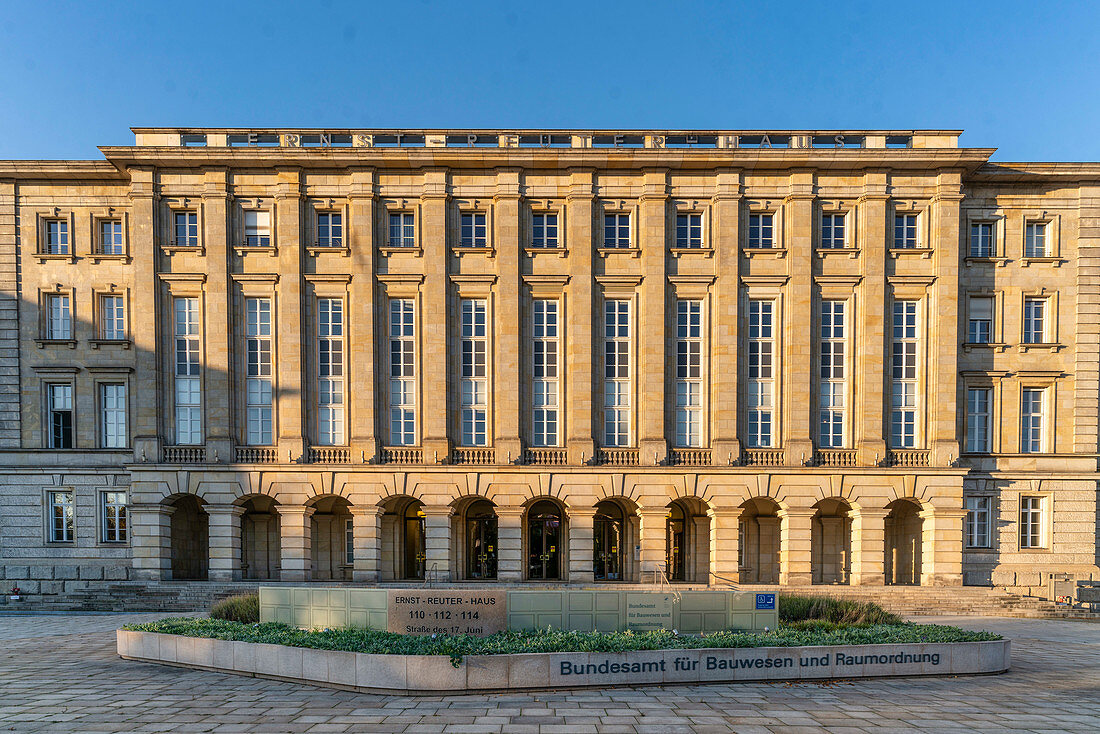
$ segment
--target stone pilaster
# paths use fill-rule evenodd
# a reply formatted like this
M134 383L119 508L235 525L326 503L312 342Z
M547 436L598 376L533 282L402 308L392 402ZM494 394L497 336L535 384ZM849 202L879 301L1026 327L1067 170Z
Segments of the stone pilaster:
M207 462L230 462L234 460L234 448L237 440L233 425L233 406L238 394L237 381L231 371L232 340L241 336L237 326L243 320L234 318L234 293L229 280L229 212L228 175L225 169L215 169L204 172L201 220L203 228L202 242L206 255L206 286L202 327L204 349L203 358L204 409Z
M780 524L780 585L803 585L812 583L811 537L812 527L812 519L816 511L812 508L792 508L779 511Z
M962 509L947 509L935 508L921 511L919 515L922 520L922 541L921 556L922 566L920 576L922 586L962 586L963 525L967 512Z
M454 510L450 505L424 505L425 558L425 579L432 579L438 581L450 581L455 577L452 566L456 559L452 558L451 529L451 520Z
M311 518L314 511L312 507L281 505L275 505L280 517L280 548L281 552L280 573L280 580L304 582L312 579Z
M855 397L853 422L858 464L866 466L885 460L887 452L885 437L885 413L886 361L888 357L889 320L886 312L887 296L886 292L887 180L886 172L872 171L865 174L863 194L858 201L856 231L858 242L854 243L860 250L861 279L860 291L861 297L853 323L859 335L859 346L855 353Z
M572 507L569 514L568 537L568 569L564 569L563 580L572 583L591 583L594 579L594 565L593 561L594 543L594 507Z
M376 505L352 505L349 509L352 516L353 534L353 561L352 580L356 582L377 582L381 580L380 563L381 519L381 508Z
M378 215L374 187L375 176L373 170L352 170L349 194L349 220L346 233L353 276L349 285L350 299L348 314L349 337L347 367L348 371L349 441L353 461L373 462L378 454L380 422L377 406L387 388L379 389L379 379L385 380L385 353L379 352L376 331L387 319L384 301L376 305L376 291L374 281L375 251L375 231ZM388 434L382 425L382 435Z
M784 378L780 392L782 403L785 461L788 466L802 466L812 461L814 444L811 428L815 423L811 415L815 409L812 380L814 320L813 269L813 242L814 176L812 172L800 171L790 174L789 195L784 201L782 222L789 277L783 314L783 333L782 360Z
M16 184L11 181L0 181L0 447L17 449L20 445L21 421L19 377L21 357L21 347L19 337L19 317L21 289L19 283L19 264L16 219Z
M420 314L419 364L421 375L420 419L425 464L447 462L451 448L450 433L450 403L458 398L449 391L450 341L450 315L448 292L448 264L451 258L448 237L448 172L442 168L425 171L423 194L420 201L421 231L425 268Z
M154 212L156 197L153 169L131 167L129 171L131 178L129 196L131 204L130 251L132 257L133 281L137 286L132 293L131 313L137 315L148 314L148 319L140 316L131 319L130 337L133 343L135 372L130 383L131 414L133 418L131 441L136 462L155 462L160 460L160 444L158 418L161 400L158 388L156 319L153 315L157 314L156 263L156 249L154 231Z
M885 584L885 521L888 511L880 508L862 508L853 512L852 519L852 538L851 545L852 555L850 584L854 586L861 585L876 585L880 586Z
M1076 292L1077 301L1074 377L1075 392L1073 410L1074 422L1073 451L1081 453L1097 453L1100 433L1100 185L1083 186L1080 190L1080 206L1077 246Z
M567 292L566 310L568 349L564 356L566 363L566 389L564 394L566 443L569 464L576 465L591 461L595 453L594 428L596 407L593 403L596 376L594 360L594 324L602 323L595 316L596 307L593 296L594 238L595 217L594 208L594 176L590 169L571 169L566 212L567 240L571 276Z
M740 507L719 506L709 510L710 524L710 573L720 578L715 579L715 583L719 585L739 582L739 528L742 512ZM709 577L705 582L710 583Z
M239 505L208 504L203 507L208 516L209 580L226 582L242 580L241 560L241 519L245 509Z
M160 581L171 577L171 518L174 508L168 505L135 503L129 506L128 514L133 574L134 580ZM136 482L133 491L140 491Z
M493 241L498 272L495 307L492 315L494 357L493 384L497 389L492 390L493 423L495 438L491 441L495 449L497 463L522 461L522 424L531 403L530 393L522 394L528 386L523 376L521 357L521 335L530 317L520 300L520 262L523 241L520 205L520 172L516 170L498 170L493 209Z
M931 367L930 394L926 397L932 466L947 466L960 456L957 425L959 328L960 204L963 198L960 172L939 173L936 193L932 200L931 245L934 251L936 279L934 285L929 334L928 360Z
M524 574L524 562L525 554L522 543L522 523L524 514L522 506L497 506L496 511L498 521L497 530L497 579L502 582L518 582L523 580Z
M638 382L640 402L638 414L640 462L645 465L660 465L665 462L668 451L668 438L666 433L668 345L667 267L668 173L665 169L645 171L639 209L640 221L638 228L644 277L640 288L640 311L637 321Z
M712 229L716 276L713 292L713 305L710 324L711 390L712 462L719 465L730 465L740 460L738 380L739 368L739 301L740 223L741 179L740 172L733 170L720 170L717 174L717 183L712 209L714 220ZM736 558L733 573L736 579Z
M302 461L305 448L305 421L309 411L305 386L304 368L312 346L312 329L302 315L313 311L302 303L301 263L303 247L301 242L302 224L301 176L298 170L279 170L276 196L275 222L280 274L275 324L277 342L275 416L276 441L279 461Z
M666 574L670 571L665 567L666 561L666 526L667 508L645 508L639 511L640 524L639 531L639 544L640 548L637 581L641 583L650 583L655 582L659 579L658 572L662 568Z

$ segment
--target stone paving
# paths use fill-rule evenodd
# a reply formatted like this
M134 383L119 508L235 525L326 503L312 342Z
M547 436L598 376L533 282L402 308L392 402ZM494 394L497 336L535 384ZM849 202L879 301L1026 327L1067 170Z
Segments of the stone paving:
M830 732L937 731L1089 732L1100 731L1100 623L994 618L938 618L934 621L1001 632L1013 640L1013 670L1006 675L953 678L897 679L819 684L739 684L422 698L359 694L288 683L124 661L115 655L113 630L123 622L153 619L166 615L132 614L97 616L0 616L0 732L529 732L533 734L603 732Z

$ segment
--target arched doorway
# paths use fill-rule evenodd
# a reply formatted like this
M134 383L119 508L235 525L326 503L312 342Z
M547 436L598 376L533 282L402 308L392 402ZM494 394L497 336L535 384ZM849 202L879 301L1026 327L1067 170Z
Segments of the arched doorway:
M920 507L916 502L906 499L898 499L887 505L888 514L885 519L885 569L886 583L896 585L920 585L922 564L923 520L919 517Z
M398 496L389 498L380 503L382 510L380 526L381 534L380 552L381 581L405 580L423 580L425 576L426 557L425 526L423 503L409 496Z
M666 520L666 568L669 581L684 582L687 578L686 558L687 546L687 515L681 503L675 502L669 505Z
M497 578L498 521L493 504L486 499L478 499L471 503L465 511L465 538L466 578L473 580L489 580Z
M415 500L406 504L402 516L403 544L402 552L404 573L403 578L413 580L423 580L425 576L426 561L425 516L422 503Z
M696 498L687 497L675 500L667 505L665 534L666 542L666 567L669 580L673 582L709 583L709 545L710 521L705 504Z
M209 557L209 518L203 507L203 501L196 496L188 494L176 497L171 503L173 510L171 517L171 577L175 580L204 580L208 579Z
M253 495L244 499L241 504L244 511L241 517L241 561L242 575L244 579L267 580L278 579L281 564L280 539L280 522L274 499L265 495Z
M542 500L535 503L528 509L526 526L527 536L527 577L531 580L561 580L562 562L564 536L563 527L563 514L557 504L549 500Z
M778 515L779 507L774 501L767 498L753 498L742 504L742 513L739 526L739 566L741 583L754 583L773 584L778 583L779 574L780 522Z
M623 548L625 537L624 513L621 507L615 501L605 500L596 504L593 519L593 567L594 581L623 581Z
M351 578L353 560L352 529L352 516L350 512L350 503L341 496L323 496L312 503L313 513L311 517L311 556L312 576L313 580L347 580Z
M851 557L851 524L850 507L844 499L829 498L821 500L815 504L816 513L812 519L811 534L811 552L812 584L846 584L850 583Z

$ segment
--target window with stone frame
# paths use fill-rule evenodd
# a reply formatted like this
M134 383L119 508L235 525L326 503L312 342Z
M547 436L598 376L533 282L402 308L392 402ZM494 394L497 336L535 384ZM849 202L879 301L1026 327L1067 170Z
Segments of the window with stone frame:
M318 441L320 445L332 446L345 444L344 383L344 305L342 298L318 298L317 303L318 406Z
M174 344L174 393L175 441L177 445L198 445L203 443L201 373L201 326L199 298L191 296L174 298L173 340Z
M559 248L558 214L553 212L534 212L532 216L532 237L531 244L532 248L549 249Z
M484 248L488 247L487 218L485 212L461 212L460 219L459 247Z
M1042 453L1046 451L1046 442L1045 432L1046 390L1041 388L1026 388L1021 388L1020 431L1020 453Z
M1049 343L1050 339L1049 330L1049 321L1047 317L1048 305L1048 299L1044 297L1029 297L1024 299L1023 332L1022 336L1024 344L1040 344Z
M270 298L260 297L245 298L245 343L246 363L245 396L246 404L245 427L245 440L248 445L259 446L268 446L273 444L273 407L272 403L273 365L272 342L272 302Z
M1025 223L1025 234L1024 257L1031 258L1041 258L1050 256L1047 233L1048 223L1041 221L1030 221Z
M1042 549L1048 547L1047 518L1047 498L1043 496L1020 496L1019 536L1021 549Z
M125 298L121 295L115 294L105 294L99 296L99 338L103 340L120 341L126 339Z
M846 224L847 213L825 212L821 215L820 238L820 248L825 249L844 249L848 247L848 236Z
M818 445L822 448L843 448L846 442L845 429L847 382L847 302L840 300L822 300L821 305L819 352L819 426Z
M197 211L173 211L173 245L180 247L197 247L199 243L199 237L197 221Z
M104 219L98 221L99 225L99 232L98 253L105 255L124 255L123 225L121 219Z
M71 296L66 293L52 293L45 296L45 308L46 312L44 321L45 331L44 337L48 340L69 340L73 339L71 303Z
M897 449L916 448L916 437L918 393L918 302L913 300L898 300L893 303L891 371L892 388L891 405L891 447Z
M267 247L271 245L271 212L266 210L247 210L243 212L245 246L252 247Z
M603 248L628 249L632 247L630 228L630 214L622 211L617 213L605 213L604 219Z
M993 339L993 324L994 298L990 296L971 296L968 300L968 325L966 342L972 344L990 344Z
M969 453L990 453L992 449L991 443L992 431L992 389L988 387L968 387L966 394L966 439L965 450Z
M53 255L66 255L71 254L69 235L69 220L56 218L44 220L44 231L45 239L43 253Z
M703 217L701 213L681 212L676 215L676 249L698 249L704 247L703 224Z
M64 383L50 383L46 385L46 419L47 447L53 449L74 449L74 419L73 386L69 381Z
M747 249L771 249L775 247L774 213L768 212L764 213L751 213L748 218Z
M101 511L101 524L102 528L101 543L125 543L128 539L128 512L127 493L123 491L106 491L100 493Z
M976 258L990 258L995 256L995 226L993 222L977 221L970 224L969 256Z
M402 211L389 213L389 222L388 247L404 247L411 248L416 246L415 231L415 220L414 213L410 211Z
M468 447L487 446L487 439L488 407L488 379L487 302L483 299L462 299L460 306L461 349L460 400L461 444Z
M413 299L393 298L389 300L389 386L390 420L389 441L392 446L412 446L416 444L416 332L414 303Z
M774 443L774 349L774 301L754 299L749 302L747 365L748 369L747 382L747 420L748 426L746 445L750 448L772 447Z
M966 514L964 526L965 542L967 548L982 549L991 547L991 496L967 496L964 500Z
M679 448L700 448L703 444L703 331L702 301L681 299L676 302L677 311L676 332L675 434L675 446Z
M532 302L533 322L532 342L533 382L532 430L532 445L538 447L551 447L559 445L559 401L560 384L559 363L559 301L554 299L537 299Z
M898 249L914 249L920 247L918 224L919 220L918 214L914 213L895 213L893 248Z
M603 383L604 403L603 415L604 419L603 445L609 447L625 447L631 444L632 403L631 398L632 387L631 330L631 302L625 300L606 300L604 311L604 379Z
M72 543L75 538L75 517L74 494L73 490L52 490L47 493L48 529L48 540L53 543Z
M333 211L320 211L316 213L317 221L317 247L342 247L344 242L343 235L343 224L342 213Z
M125 448L128 444L127 421L127 392L125 383L98 383L99 419L99 435L101 448Z

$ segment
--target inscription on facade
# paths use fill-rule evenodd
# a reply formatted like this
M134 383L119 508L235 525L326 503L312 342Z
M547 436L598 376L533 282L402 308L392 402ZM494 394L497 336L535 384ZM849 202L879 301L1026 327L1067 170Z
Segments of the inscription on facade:
M502 591L474 590L469 591L455 590L404 590L389 591L387 631L391 632L420 635L441 634L454 635L458 634L487 635L504 630L507 625L506 593Z

